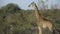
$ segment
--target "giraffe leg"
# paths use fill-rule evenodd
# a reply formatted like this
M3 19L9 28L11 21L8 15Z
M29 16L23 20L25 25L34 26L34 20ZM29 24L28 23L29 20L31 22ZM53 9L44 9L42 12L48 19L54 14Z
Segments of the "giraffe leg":
M52 34L53 34L53 30L52 26L50 27L48 27L51 33Z
M40 27L38 27L39 31L39 34L42 34L42 28Z

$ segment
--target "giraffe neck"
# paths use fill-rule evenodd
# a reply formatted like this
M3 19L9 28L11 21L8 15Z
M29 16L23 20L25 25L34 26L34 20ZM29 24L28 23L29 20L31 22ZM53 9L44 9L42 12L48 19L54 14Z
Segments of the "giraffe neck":
M36 17L38 21L42 21L43 19L40 13L39 12L38 8L35 4L35 11Z

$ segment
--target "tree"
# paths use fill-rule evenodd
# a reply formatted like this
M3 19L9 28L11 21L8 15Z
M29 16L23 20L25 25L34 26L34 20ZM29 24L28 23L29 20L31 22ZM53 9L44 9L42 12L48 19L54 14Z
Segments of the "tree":
M37 4L39 5L41 9L48 9L48 3L47 5L48 1L48 0L43 1L45 0L38 0L39 3Z

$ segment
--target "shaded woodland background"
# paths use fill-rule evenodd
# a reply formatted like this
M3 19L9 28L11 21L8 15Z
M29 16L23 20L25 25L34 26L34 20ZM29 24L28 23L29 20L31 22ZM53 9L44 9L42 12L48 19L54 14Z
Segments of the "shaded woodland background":
M37 24L37 19L36 21L34 10L24 10L20 8L19 7L19 6L15 4L11 4L11 3L7 5L2 7L1 9L0 7L0 34L38 34L38 30L37 26L36 22ZM57 27L60 31L60 10L58 9L50 9L46 10L40 10L40 12L42 15L44 17L49 20L51 20L54 25L55 23L56 29Z

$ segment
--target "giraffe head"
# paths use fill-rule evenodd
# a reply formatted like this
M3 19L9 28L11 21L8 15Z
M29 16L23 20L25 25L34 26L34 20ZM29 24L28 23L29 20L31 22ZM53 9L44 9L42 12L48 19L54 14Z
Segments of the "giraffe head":
M35 5L35 2L32 2L32 3L27 6L30 7L35 7L36 3Z

